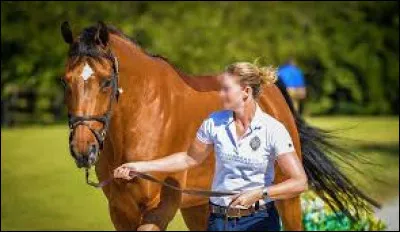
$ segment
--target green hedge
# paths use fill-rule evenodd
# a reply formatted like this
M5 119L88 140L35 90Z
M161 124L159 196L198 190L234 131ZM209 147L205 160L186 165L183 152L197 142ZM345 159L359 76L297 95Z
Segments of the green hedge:
M34 89L38 94L35 112L19 121L33 120L37 122L52 122L58 119L55 112L48 112L42 108L51 104L62 109L62 116L67 114L63 102L52 99L63 99L63 90L58 80L64 73L68 47L61 37L60 26L64 20L69 20L75 36L85 27L93 25L99 20L103 20L108 24L112 24L128 35L135 38L140 45L151 53L161 54L182 70L191 74L203 74L220 73L226 65L238 61L252 61L262 56L266 63L277 66L282 65L288 57L293 56L304 73L308 89L304 112L312 115L327 114L398 114L399 96L398 92L399 84L399 16L398 11L399 3L395 1L295 2L226 2L222 1L204 2L174 2L116 1L111 3L107 1L31 1L1 1L1 96L3 100L11 96L15 90Z

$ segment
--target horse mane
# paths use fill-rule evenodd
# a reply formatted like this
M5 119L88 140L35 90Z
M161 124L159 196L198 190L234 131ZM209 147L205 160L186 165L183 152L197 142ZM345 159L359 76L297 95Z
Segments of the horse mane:
M107 28L109 32L131 42L132 43L142 51L142 52L150 57L154 58L158 58L163 60L165 61L175 68L176 68L167 58L159 54L156 54L152 53L140 46L136 39L127 35L120 30L115 27L116 26L111 25L107 25Z
M185 83L195 90L202 92L215 91L219 89L219 84L216 78L216 75L206 75L194 76L188 75L171 62L165 57L161 55L151 53L145 49L141 47L137 41L134 38L130 37L112 25L107 25L108 32L114 35L116 35L130 42L146 55L154 59L163 61L171 67ZM75 56L88 56L97 59L101 57L109 58L112 56L110 51L104 51L99 49L94 39L97 32L97 26L91 26L84 29L79 36L79 42L73 44L70 49L69 54L70 57Z

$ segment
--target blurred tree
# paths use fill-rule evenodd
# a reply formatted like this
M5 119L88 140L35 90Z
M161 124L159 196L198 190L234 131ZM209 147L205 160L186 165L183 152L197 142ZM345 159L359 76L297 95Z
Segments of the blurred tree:
M55 121L54 112L58 112L51 99L59 99L63 92L57 80L63 72L67 49L60 35L59 28L62 21L69 20L75 33L79 33L83 28L94 24L98 20L102 20L117 27L129 36L135 37L139 44L152 53L158 53L168 58L177 66L189 73L199 74L220 72L230 62L241 60L253 61L258 57L264 57L267 62L274 65L280 65L290 56L296 57L300 66L305 73L309 87L309 101L305 109L314 114L331 113L398 114L399 60L399 25L398 2L217 2L27 2L1 1L1 83L2 99L21 89L35 89L38 95L34 117L39 120ZM49 107L53 110L49 112L44 109Z

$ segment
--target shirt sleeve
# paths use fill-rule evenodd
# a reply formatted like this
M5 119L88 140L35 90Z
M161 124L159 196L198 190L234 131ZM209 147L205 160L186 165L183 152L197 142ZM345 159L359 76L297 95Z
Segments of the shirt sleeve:
M285 126L281 123L280 122L274 131L273 141L275 153L276 157L282 154L291 152L295 152L295 150L293 142L291 137Z
M207 118L207 119L203 121L201 125L196 134L197 139L206 144L213 144L212 135L212 123L211 118Z

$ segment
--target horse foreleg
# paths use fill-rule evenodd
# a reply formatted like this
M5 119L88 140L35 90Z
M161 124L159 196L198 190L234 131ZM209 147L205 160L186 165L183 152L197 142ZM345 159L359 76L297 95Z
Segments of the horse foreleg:
M135 219L132 218L129 213L128 213L124 210L122 210L118 207L114 205L109 204L109 208L110 216L114 226L117 231L128 231L136 230L139 224L140 220L140 215Z
M141 208L138 203L134 193L131 188L124 183L119 183L123 180L117 180L108 186L110 186L110 191L108 196L109 200L109 208L110 216L116 230L136 230L140 224L141 216Z
M102 189L104 194L107 198L110 218L116 230L134 230L138 227L140 220L140 212L135 201L131 196L130 192L125 188L115 183L111 183L113 184L105 185ZM108 179L112 176L112 171L111 166L113 154L113 148L110 140L106 140L104 144L104 148L102 153L99 158L98 162L96 164L95 169L99 182L104 181Z
M180 206L181 202L182 193L181 192L164 187L162 187L160 194L160 201L156 207L146 211L143 214L143 218L141 224L137 230L140 231L154 231L165 230L169 223L174 217L176 213ZM179 182L172 178L168 178L164 181L172 185L179 186Z
M203 231L207 230L209 213L209 205L207 201L207 204L200 205L198 206L194 206L186 208L181 208L181 212L186 225L190 231Z

